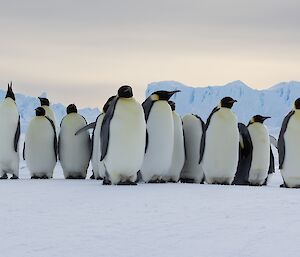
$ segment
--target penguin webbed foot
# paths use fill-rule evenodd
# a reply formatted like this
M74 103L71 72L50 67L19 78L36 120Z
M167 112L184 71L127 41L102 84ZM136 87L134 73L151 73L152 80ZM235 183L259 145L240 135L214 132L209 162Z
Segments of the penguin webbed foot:
M129 186L135 185L136 187L137 183L130 181L122 181L117 184L118 185L131 185Z
M14 179L19 179L19 177L14 174L13 175L10 179L16 180Z
M105 177L104 178L102 184L103 185L112 185L111 181Z
M6 173L4 173L0 178L1 179L8 179L8 177Z
M194 179L186 178L181 178L180 181L182 183L194 183Z
M159 180L157 179L153 179L147 182L150 184L160 183L159 182Z
M90 177L90 179L94 180L95 179L94 172Z

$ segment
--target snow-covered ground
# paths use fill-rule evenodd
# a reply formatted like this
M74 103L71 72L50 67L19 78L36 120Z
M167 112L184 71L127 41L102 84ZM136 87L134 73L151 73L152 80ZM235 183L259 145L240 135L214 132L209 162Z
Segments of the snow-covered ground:
M64 180L60 165L56 166L54 180L29 180L29 173L22 160L20 179L16 181L8 180L0 182L0 206L1 256L8 257L77 257L116 256L120 257L139 256L184 257L205 256L239 257L252 256L298 256L300 249L299 216L300 190L279 188L281 178L278 172L271 177L267 187L251 187L184 184L140 184L136 186L103 186L100 181L86 180Z

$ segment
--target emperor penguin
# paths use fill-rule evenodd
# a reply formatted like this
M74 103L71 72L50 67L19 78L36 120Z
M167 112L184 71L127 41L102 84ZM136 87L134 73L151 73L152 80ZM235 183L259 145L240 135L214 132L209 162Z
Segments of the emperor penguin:
M200 150L200 163L202 162L206 182L209 184L231 184L234 179L238 164L239 150L239 133L237 119L236 115L231 110L233 103L238 102L230 97L224 97L220 102L219 106L215 107L209 116L206 123L204 132L202 136Z
M7 173L12 174L11 179L18 179L19 175L19 148L18 146L20 134L20 118L15 101L15 96L12 87L12 83L9 83L7 91L6 96L0 105L0 118L1 122L0 129L0 179L8 179Z
M299 171L300 163L300 147L299 149L300 141L300 97L294 103L294 108L287 115L284 119L281 128L278 140L279 167L284 182L283 186L291 188L300 188L300 169Z
M205 124L201 118L197 115L192 114L188 114L183 117L183 122L184 138L186 157L185 161L180 177L181 182L186 183L204 183L204 173L202 163L199 163L200 147L202 135L205 128Z
M174 144L173 149L172 160L170 168L167 175L163 179L168 182L172 182L174 183L178 182L185 160L184 136L183 131L183 126L181 117L176 113L176 106L175 102L171 101L168 102L171 108L172 112L174 128Z
M103 161L106 169L104 184L115 184L134 185L137 178L137 173L141 168L143 161L146 142L146 123L142 106L134 99L132 89L130 86L123 86L119 88L117 96L115 96L111 102L103 119L100 135L101 139L101 157L100 161Z
M70 104L66 110L67 114L62 120L60 126L60 130L58 142L58 155L63 171L65 179L85 179L87 172L91 155L91 142L89 133L87 130L77 135L74 133L80 128L87 124L85 118L81 115L77 113L77 108L75 104Z
M23 151L23 157L31 174L31 179L37 179L39 178L44 179L53 178L53 171L57 161L57 140L55 128L53 121L47 116L44 107L39 107L35 109L36 113L36 117L35 117L30 121L25 138L25 141Z
M269 174L275 172L274 167L274 158L271 146L269 133L263 122L271 117L268 116L254 115L250 121L247 127L240 123L238 124L241 137L240 146L240 150L239 163L233 184L247 185L260 186L267 184L267 179Z
M102 113L97 117L94 129L93 128L92 139L92 157L91 161L93 169L93 174L95 179L103 179L105 176L105 171L106 173L105 167L103 161L100 161L101 155L101 140L100 135L103 119L106 113L111 102L114 98L116 96L111 96L104 105Z
M91 161L93 172L92 176L89 178L94 179L103 179L105 175L105 167L103 161L100 161L101 155L101 151L100 147L101 143L100 135L101 127L105 113L106 113L111 101L113 100L115 96L111 96L104 105L103 108L102 113L100 113L96 119L96 121L91 123L90 124L85 126L76 132L75 135L78 135L84 131L88 129L93 129L92 136L92 154Z
M180 92L178 89L174 91L157 91L153 93L146 99L142 105L144 109L147 126L147 147L142 167L140 173L144 182L148 183L167 182L163 179L168 173L171 167L174 145L174 125L172 111L168 101L175 93Z
M50 118L53 122L55 126L56 130L56 132L58 131L57 126L55 113L53 111L50 106L50 102L49 102L48 98L42 97L38 97L40 101L41 107L43 107L44 108L46 112L46 116Z

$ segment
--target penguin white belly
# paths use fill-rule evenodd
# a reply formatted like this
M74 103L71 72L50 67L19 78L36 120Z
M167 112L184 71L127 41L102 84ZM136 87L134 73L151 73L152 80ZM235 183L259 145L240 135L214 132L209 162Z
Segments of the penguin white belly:
M86 177L87 169L89 165L90 156L91 152L90 145L90 139L88 130L76 135L75 134L79 129L86 125L86 121L82 116L77 113L69 113L63 120L61 125L59 146L60 160L63 170L65 177L84 178Z
M1 103L0 108L0 118L1 122L0 127L0 177L5 173L10 173L19 176L19 153L15 151L14 146L14 141L16 130L17 129L19 116L16 105L12 99L8 98Z
M238 163L239 145L239 133L237 124L237 120L236 115L232 113L230 109L222 108L212 116L210 124L206 133L206 141L204 154L203 161L203 167L205 175L205 178L208 183L220 183L231 184L234 178L237 168Z
M95 179L97 179L101 177L103 178L105 174L105 168L103 162L104 161L100 161L101 157L101 146L100 148L101 142L100 133L103 120L104 116L104 114L101 114L98 118L94 129L93 148L92 156L91 161L93 169L93 174L94 172Z
M143 109L139 103L132 98L128 99L124 98L120 98L116 105L113 117L110 123L109 143L107 153L104 159L104 163L112 183L115 184L127 181L136 182L137 173L140 169L142 164L144 155L146 138L146 126Z
M186 150L186 158L183 169L181 175L181 179L187 179L192 180L196 183L201 183L204 179L204 172L202 167L202 163L199 165L200 153L200 148L202 133L202 127L201 123L199 119L193 115L189 114L189 115L184 116L183 120L184 136Z
M296 187L300 186L300 147L299 149L300 143L300 115L297 111L290 119L288 124L287 129L284 135L285 145L285 157L283 165L281 172L283 178L286 184L290 187Z
M170 168L172 160L173 149L174 139L174 129L172 113L171 109L167 101L158 101L153 104L147 123L148 139L148 146L141 171L142 177L145 182L152 180L160 179L167 174Z
M248 181L252 184L258 185L262 185L267 177L270 163L270 142L269 135L267 129L263 124L259 123L255 123L248 126L248 128L253 145L252 158L251 167L249 173L249 177Z
M178 181L184 164L185 158L184 139L183 134L183 130L182 121L180 117L177 113L173 112L172 114L173 118L174 128L174 142L171 166L168 173L166 177L166 181L169 180L176 182Z
M52 127L49 121L44 117L35 117L30 123L26 134L25 141L25 155L26 163L29 169L32 176L37 175L47 175L49 178L53 176L53 170L56 164L56 160L54 150L54 132Z

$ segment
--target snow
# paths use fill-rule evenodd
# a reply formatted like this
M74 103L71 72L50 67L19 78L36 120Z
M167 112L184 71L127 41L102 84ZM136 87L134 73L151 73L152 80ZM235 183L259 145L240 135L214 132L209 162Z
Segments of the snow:
M176 103L176 110L181 115L188 113L193 113L198 114L202 119L206 120L211 111L219 102L224 96L230 96L239 101L233 106L233 111L237 114L239 121L247 124L251 117L257 114L271 116L270 120L266 121L266 125L268 126L277 133L284 117L291 109L295 100L300 96L300 82L294 81L280 83L268 89L262 90L257 90L250 87L241 81L238 80L227 84L223 86L191 87L175 81L163 81L150 83L146 91L146 96L149 96L153 92L159 90L181 90L181 93L177 93L173 98Z
M279 172L271 176L267 187L253 187L189 184L140 184L136 186L103 186L101 181L89 180L64 180L61 166L57 163L53 180L31 180L24 161L21 161L20 174L21 179L16 181L10 180L1 181L0 193L2 196L0 200L1 256L10 257L67 257L98 256L107 257L116 256L120 257L143 256L184 257L205 256L239 257L266 256L297 256L300 249L299 245L300 235L298 231L300 224L298 214L300 203L299 190L279 188L282 181ZM88 177L92 174L89 167Z
M0 200L1 256L10 257L48 257L116 256L120 257L139 256L162 256L166 257L187 256L221 256L225 257L256 256L298 256L300 235L298 229L300 225L298 214L300 203L299 190L279 188L280 175L276 174L271 180L271 186L263 187L250 187L185 184L141 184L137 186L102 186L100 181L86 180L63 180L61 168L57 166L54 180L34 180L26 179L1 181L0 191L2 196ZM21 172L21 177L28 178L28 171L24 167Z

